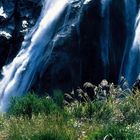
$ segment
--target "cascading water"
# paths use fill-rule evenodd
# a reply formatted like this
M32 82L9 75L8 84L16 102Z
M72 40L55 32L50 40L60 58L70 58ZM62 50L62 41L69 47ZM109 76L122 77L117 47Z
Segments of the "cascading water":
M39 18L36 23L36 24L31 30L25 37L21 48L19 52L12 62L8 65L3 67L2 75L3 76L0 82L0 111L6 111L9 105L9 101L11 97L16 96L20 96L28 91L37 72L42 74L47 65L48 71L52 74L53 65L49 70L48 65L51 63L59 65L59 68L56 65L56 76L60 71L62 67L62 74L60 73L61 77L63 73L63 66L59 63L52 59L52 57L65 59L61 52L64 52L69 57L66 63L73 64L71 68L76 65L75 71L72 71L73 75L78 75L77 77L71 76L71 73L66 73L66 78L70 77L74 82L74 78L80 77L80 81L84 81L90 79L89 81L92 81L91 77L95 78L95 82L103 78L106 78L115 82L118 80L119 71L120 69L120 76L125 76L130 84L131 85L136 79L140 72L140 11L138 15L135 24L136 13L136 6L137 8L136 0L122 0L118 5L118 1L106 0L71 0L69 3L68 0L44 0L42 11ZM62 41L55 42L54 36L55 38L61 32L59 31L64 32L63 35ZM4 8L0 8L1 16L6 18L7 16L4 11ZM75 51L77 44L78 44L79 44L78 57L78 61L74 59L77 59ZM73 34L76 38L69 40L73 43L66 42ZM64 33L69 26L71 30L66 34ZM91 66L87 68L92 70L85 70L89 63ZM49 42L54 41L56 46L54 46ZM79 69L77 63L80 67L79 75L77 73ZM64 13L65 17L62 17L62 12ZM78 43L77 43L77 32L78 34ZM7 39L12 37L11 34ZM97 6L97 10L93 9ZM134 24L136 29L134 31ZM118 32L119 29L123 31ZM62 44L62 50L60 49ZM95 57L91 56L95 54ZM120 66L122 60L122 66ZM75 30L75 25L77 27ZM67 10L64 9L67 7ZM123 53L124 57L122 58ZM65 10L66 13L63 12ZM65 71L65 65L64 68Z
M130 83L130 81L128 77L128 68L127 66L129 62L128 63L129 52L131 47L133 43L135 23L136 13L136 1L134 0L127 0L123 1L125 2L125 12L124 10L126 29L126 40L124 54L122 61L122 65L120 71L120 77L123 76L128 79Z
M130 50L129 54L128 63L126 69L126 77L130 85L131 86L137 78L140 73L140 9L138 15L136 19L135 30L135 34L133 44L131 49Z
M105 77L103 78L107 78L109 73L108 71L109 69L108 70L109 62L109 53L110 37L110 18L109 20L110 16L110 10L109 12L110 4L111 0L101 0L102 7L102 11L101 12L103 20L102 24L102 28L101 41L101 55L103 63L104 69L104 75Z
M51 54L51 48L49 49L48 50L47 45L52 37L55 31L58 20L59 17L66 7L68 2L68 0L45 0L44 6L41 14L35 26L31 31L31 32L26 35L20 51L19 52L12 62L12 63L7 66L5 66L4 65L2 74L3 76L2 80L0 82L0 110L2 111L6 111L9 105L9 101L11 96L19 96L26 92L30 86L31 83L34 77L34 76L42 64L41 61L42 61L42 57L45 51L47 50L49 55L50 52Z

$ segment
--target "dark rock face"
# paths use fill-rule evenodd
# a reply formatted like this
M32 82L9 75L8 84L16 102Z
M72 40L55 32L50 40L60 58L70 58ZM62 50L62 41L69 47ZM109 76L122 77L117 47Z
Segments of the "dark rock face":
M96 84L96 83L100 82L103 77L103 72L101 56L100 40L101 30L101 6L100 1L96 0L91 2L87 5L85 5L82 11L82 14L80 24L80 30L81 38L80 43L81 47L80 51L81 57L81 81L84 82L88 81Z
M44 92L52 91L54 89L71 90L71 88L74 88L87 81L97 84L104 78L112 82L117 82L124 52L126 39L127 35L126 31L125 14L124 12L125 6L124 0L113 0L111 1L109 10L110 14L109 20L110 24L109 29L110 27L109 54L108 59L109 57L108 75L106 78L103 73L105 72L101 55L101 43L102 25L104 19L101 14L101 8L102 4L100 0L91 0L86 4L84 0L71 0L71 4L70 4L62 17L60 21L60 28L55 34L53 38L48 47L52 48L53 50L48 61L46 62L44 61L46 64L41 73L39 72L32 87L34 90ZM0 35L0 66L2 67L5 63L9 63L15 56L21 45L24 36L30 29L35 23L40 13L43 1L37 0L2 0L0 4L3 8L3 12L0 16L0 31L4 31L10 33L10 38L3 34ZM136 0L138 4L139 4L139 0Z
M125 4L123 0L113 0L110 7L110 24L111 28L110 49L110 54L109 58L110 62L110 66L109 71L110 71L109 78L108 80L112 82L117 81L119 76L120 69L122 61L122 60L124 53L126 38L126 31L125 14Z
M107 78L104 74L105 72L103 64L103 61L101 57L101 42L100 44L102 31L102 26L104 22L104 18L102 17L101 10L102 3L98 0L94 0L89 2L88 4L83 4L79 5L80 9L79 11L75 10L76 5L80 3L78 2L73 4L73 10L78 11L73 15L76 15L76 19L72 14L72 23L70 18L68 19L70 24L66 25L68 26L63 33L63 29L55 36L53 41L54 49L52 59L50 59L51 65L46 67L45 75L40 79L42 83L44 89L55 89L53 88L69 89L87 81L97 84L103 79L106 78L108 81L117 83L119 77L121 66L126 44L129 29L129 27L133 28L133 25L128 26L126 22L126 5L125 1L121 0L114 0L110 2L109 13L110 13L109 18L109 26L110 34L108 58L109 58L108 74ZM139 4L139 1L137 1L137 8ZM132 37L129 42L134 39ZM48 81L48 84L44 84ZM61 36L60 34L64 34Z
M68 11L69 15L65 26L54 36L53 40L50 44L51 48L53 45L53 52L50 56L49 64L47 61L46 69L43 75L40 75L39 78L40 83L36 89L40 90L44 89L50 91L53 89L60 89L67 90L78 86L83 83L87 81L97 84L103 79L105 78L110 81L114 82L118 81L119 72L121 65L125 43L126 34L126 30L124 18L124 11L121 9L124 9L124 1L120 0L112 1L110 8L110 28L111 32L110 45L109 56L110 64L108 69L109 73L109 77L104 77L104 70L101 58L101 53L100 40L102 24L103 20L101 14L101 3L99 0L95 0L88 3L89 4L84 4L80 1L73 2L71 6L70 11Z
M25 33L27 33L30 29L35 23L37 19L40 14L41 8L41 2L39 2L36 0L33 1L29 0L1 0L0 5L1 8L0 13L0 55L0 67L4 66L3 65L8 63L14 58L18 51L20 47L24 37Z
M61 89L66 91L67 90L80 84L81 80L81 58L80 49L81 51L79 27L80 17L82 10L82 4L80 0L76 0L78 1L72 1L71 4L67 9L67 13L65 16L65 21L62 22L65 24L61 25L61 26L54 36L54 37L51 42L50 41L49 47L53 49L52 54L50 54L50 56L49 61L43 63L46 63L45 68L45 70L41 73L36 81L35 86L35 87L32 88L42 92L44 90L43 89L47 91L51 91L54 89ZM64 17L62 15L62 17L64 21ZM39 86L36 88L36 84L37 85Z

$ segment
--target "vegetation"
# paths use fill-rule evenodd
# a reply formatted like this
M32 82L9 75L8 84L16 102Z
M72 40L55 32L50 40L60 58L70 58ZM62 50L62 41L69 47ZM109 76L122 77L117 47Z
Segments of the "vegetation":
M90 83L84 83L83 87L71 92L72 93L67 93L63 96L61 91L56 90L53 97L48 96L41 98L34 94L30 93L24 97L16 98L12 99L11 103L11 107L7 113L0 116L0 139L17 140L139 140L140 138L140 92L137 88L132 92L128 87L125 81L120 86L116 86L112 83L110 84L104 79L98 86L96 86Z

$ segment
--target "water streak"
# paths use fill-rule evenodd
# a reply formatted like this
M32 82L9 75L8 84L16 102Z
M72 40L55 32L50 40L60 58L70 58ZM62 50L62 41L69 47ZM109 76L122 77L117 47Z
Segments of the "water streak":
M41 14L36 24L30 32L26 35L20 51L18 54L14 59L11 64L8 65L3 67L3 72L2 70L3 77L1 81L0 82L0 110L2 111L6 111L9 105L9 101L11 96L19 96L26 92L30 86L35 75L38 70L44 64L41 64L42 58L43 53L48 49L47 46L55 31L58 21L59 17L64 10L68 2L68 0L45 0L44 6Z
M122 61L122 64L120 70L120 75L119 77L123 76L128 79L128 66L129 64L128 59L130 50L133 43L133 42L135 31L134 32L135 28L134 26L135 26L136 10L136 1L134 0L126 0L124 1L125 3L125 8L124 12L125 10L124 15L125 19L126 31L126 40L124 54Z
M138 15L136 19L135 30L135 35L134 39L133 44L130 50L129 55L128 63L126 69L126 77L130 85L131 86L135 81L140 73L140 9Z
M102 8L101 15L102 13L102 27L101 42L101 55L103 63L104 69L104 75L105 77L103 78L107 78L108 76L109 71L108 73L109 68L108 70L109 62L109 55L110 39L110 9L109 11L110 7L110 4L111 0L101 0Z

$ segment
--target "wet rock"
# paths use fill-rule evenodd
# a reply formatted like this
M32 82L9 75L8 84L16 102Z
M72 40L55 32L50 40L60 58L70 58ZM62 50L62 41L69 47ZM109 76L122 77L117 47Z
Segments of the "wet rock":
M105 17L103 19L101 8L102 10L102 5L101 0L71 0L69 5L60 19L60 23L57 25L58 27L52 39L47 47L46 51L42 57L42 59L44 66L41 66L40 70L36 76L35 82L32 88L38 91L42 91L46 92L51 91L54 89L71 90L72 86L74 88L88 81L97 85L99 84L102 79L106 79L110 82L118 82L119 73L120 71L121 63L125 48L127 34L126 30L125 16L124 12L125 6L124 0L112 0L110 6L109 10L110 14L109 17L110 39L108 56L109 60L108 73L108 77L103 76L105 71L102 58L101 38L103 21ZM42 6L43 6L44 0L2 0L0 3L0 41L1 45L0 52L0 56L4 56L0 60L0 66L8 63L14 58L18 51L20 47L23 40L25 34L29 32L30 30L35 24L40 14ZM139 0L136 1L139 3ZM105 82L102 84L106 84Z
M133 86L133 90L135 93L138 89L140 92L140 73L136 81Z
M111 32L109 52L109 58L108 77L104 77L104 68L103 61L101 55L102 55L101 48L101 39L103 18L101 12L101 5L102 7L101 1L97 0L72 0L71 3L65 13L67 14L63 16L61 21L65 21L62 27L60 22L60 27L58 31L57 30L49 46L53 52L50 53L49 60L45 61L45 57L44 59L45 67L41 74L39 74L38 79L39 86L35 89L43 89L47 91L50 91L54 89L59 89L66 90L70 91L72 87L76 87L88 81L95 84L99 84L102 79L106 79L110 82L114 82L117 83L118 81L119 74L123 55L126 41L126 27L124 11L124 1L118 0L111 1L111 5L109 10L110 14L110 28Z
M2 54L3 58L4 59L0 60L0 67L1 67L5 64L9 63L14 58L18 51L20 47L23 40L24 36L36 22L36 21L40 14L42 5L41 1L39 2L36 0L37 1L25 0L2 0L0 3L0 44L1 42L0 57ZM25 21L27 22L26 27L25 25Z

